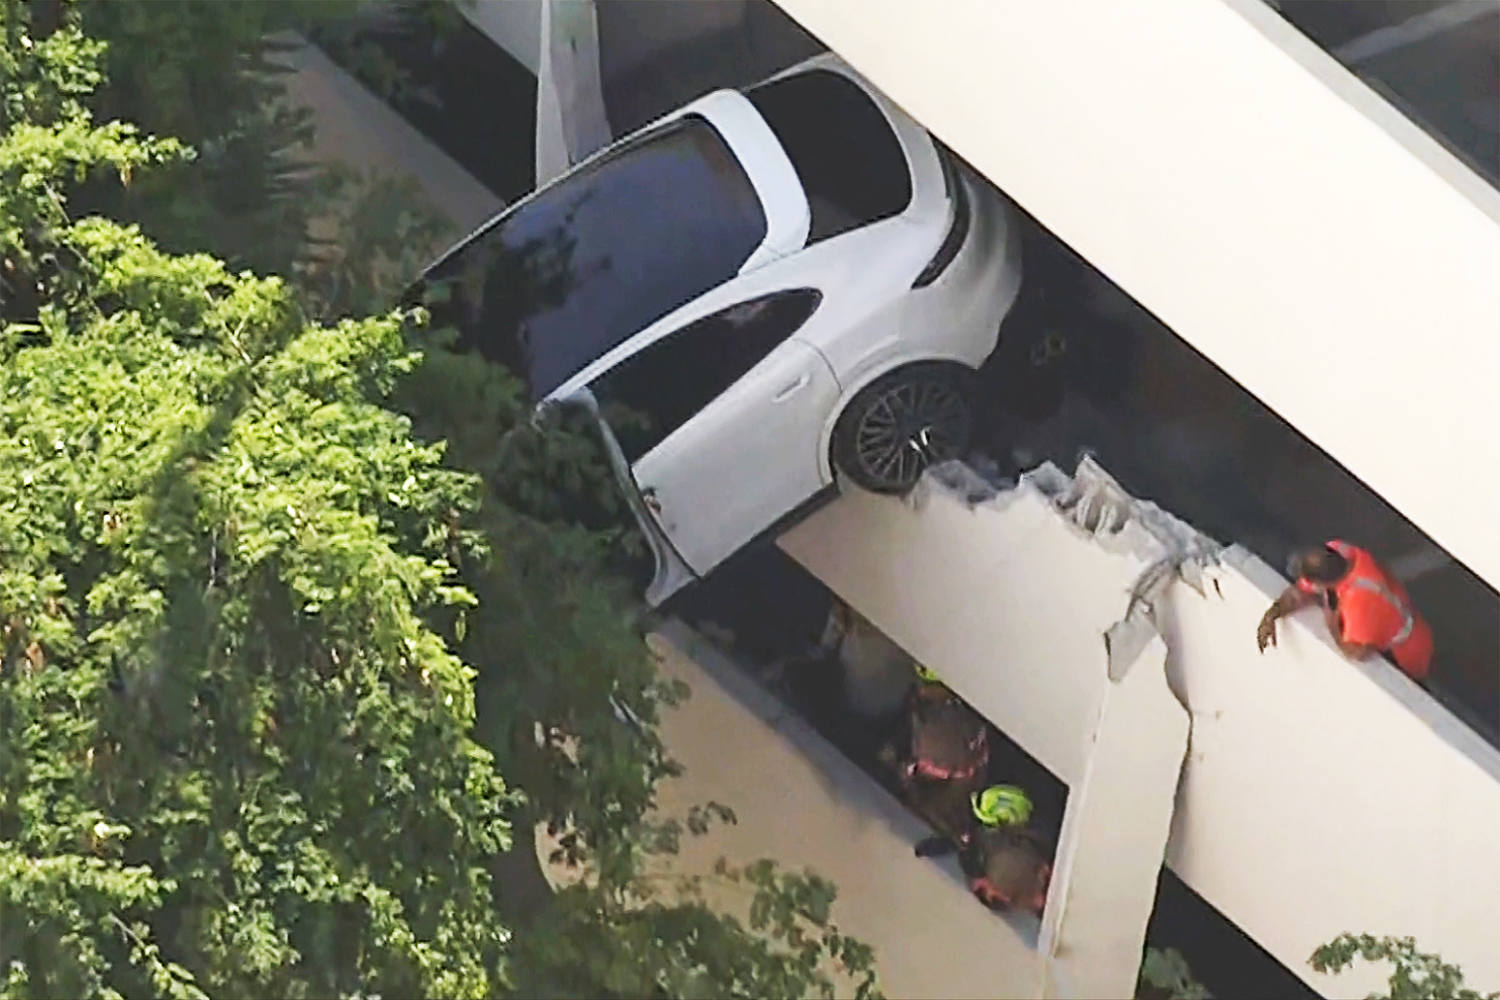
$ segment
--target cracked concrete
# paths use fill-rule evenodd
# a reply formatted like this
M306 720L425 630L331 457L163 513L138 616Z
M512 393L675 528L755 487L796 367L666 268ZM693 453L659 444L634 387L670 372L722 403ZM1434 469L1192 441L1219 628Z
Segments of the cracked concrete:
M1332 978L1314 974L1305 963L1313 948L1346 930L1409 934L1464 966L1477 983L1500 981L1500 961L1489 932L1500 915L1500 860L1488 837L1500 824L1500 753L1384 660L1353 664L1340 655L1314 612L1283 622L1280 646L1260 655L1254 643L1255 622L1286 581L1274 569L1238 546L1223 547L1155 504L1132 497L1097 463L1086 458L1072 477L1046 463L1010 484L956 466L936 470L904 501L851 492L783 536L781 547L1075 790L1089 778L1110 697L1155 661L1175 712L1187 707L1192 722L1165 855L1175 874L1314 988L1328 997L1361 996L1380 984L1373 970ZM1114 821L1132 821L1126 804ZM1133 739L1155 738L1142 727Z
M1224 546L1156 505L1133 496L1091 456L1084 456L1071 478L1050 461L1022 474L1016 482L992 479L963 462L949 462L935 468L912 495L913 508L920 509L936 486L961 498L970 509L984 502L1002 508L1016 496L1031 493L1045 498L1072 526L1110 551L1127 552L1149 561L1130 588L1124 614L1104 632L1111 681L1121 680L1129 666L1160 630L1155 621L1156 604L1173 582L1180 580L1204 597L1208 585L1218 586L1205 572L1219 563Z

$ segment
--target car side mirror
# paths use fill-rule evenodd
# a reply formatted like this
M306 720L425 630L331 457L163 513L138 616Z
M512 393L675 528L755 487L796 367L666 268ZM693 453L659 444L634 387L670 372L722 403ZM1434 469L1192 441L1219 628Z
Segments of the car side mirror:
M566 396L545 398L533 408L530 422L533 428L539 431L549 430L558 426L567 411L581 411L587 414L606 431L597 400L589 389L581 388Z

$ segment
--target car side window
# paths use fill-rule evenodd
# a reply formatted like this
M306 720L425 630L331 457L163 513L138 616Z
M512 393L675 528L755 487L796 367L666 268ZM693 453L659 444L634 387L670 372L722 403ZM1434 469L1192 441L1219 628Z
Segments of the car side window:
M805 288L782 291L742 302L698 320L643 348L595 380L590 387L604 410L627 458L633 463L702 410L749 371L807 321L822 299L820 291Z

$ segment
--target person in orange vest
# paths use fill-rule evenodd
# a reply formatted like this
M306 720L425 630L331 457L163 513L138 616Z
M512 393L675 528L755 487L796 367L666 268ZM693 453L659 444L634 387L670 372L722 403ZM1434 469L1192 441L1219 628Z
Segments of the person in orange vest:
M1359 661L1376 652L1388 654L1405 674L1421 683L1430 671L1434 645L1431 627L1414 608L1405 588L1366 551L1337 539L1322 546L1295 553L1287 565L1294 581L1264 614L1257 630L1257 646L1262 653L1268 644L1276 645L1275 621L1315 601L1322 605L1325 621L1342 653Z

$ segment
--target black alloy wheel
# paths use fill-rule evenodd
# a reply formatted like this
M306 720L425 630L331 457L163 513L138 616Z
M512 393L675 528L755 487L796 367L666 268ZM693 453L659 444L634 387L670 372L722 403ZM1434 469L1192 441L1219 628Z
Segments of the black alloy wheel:
M928 467L961 456L969 446L973 422L965 372L952 365L918 365L892 372L860 392L850 404L835 430L833 454L835 466L862 488L876 493L901 494L911 490Z

